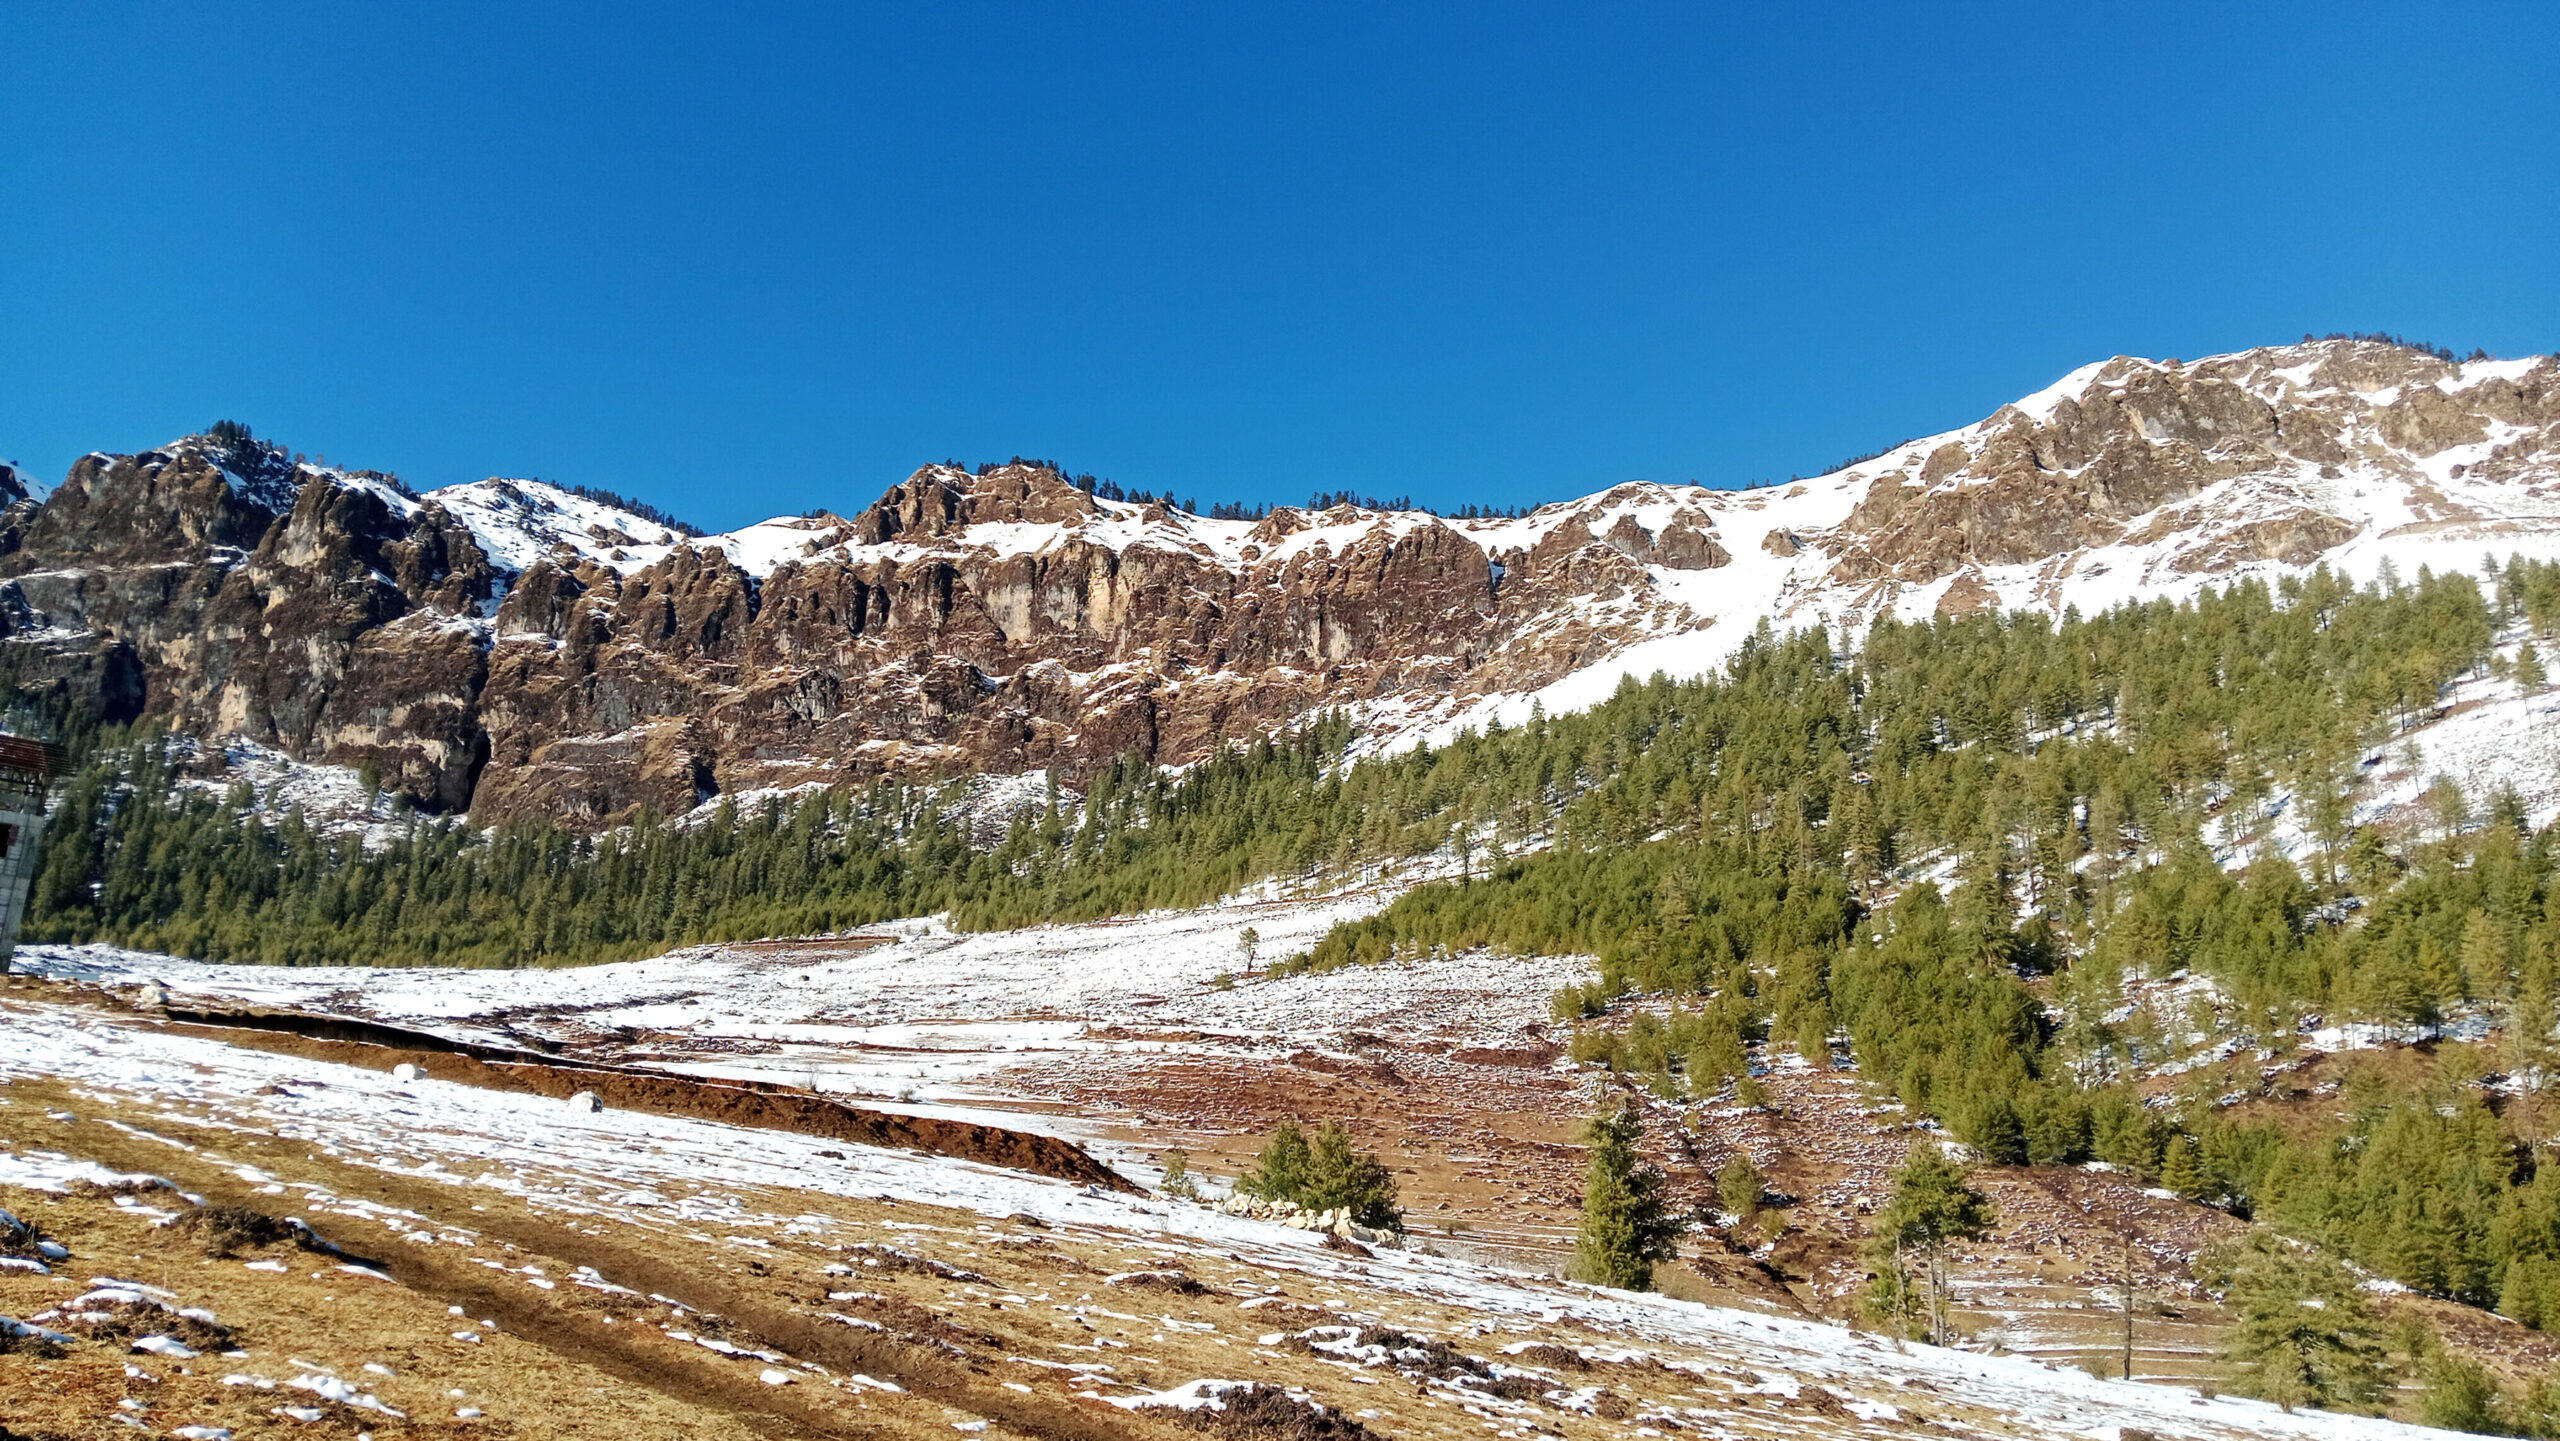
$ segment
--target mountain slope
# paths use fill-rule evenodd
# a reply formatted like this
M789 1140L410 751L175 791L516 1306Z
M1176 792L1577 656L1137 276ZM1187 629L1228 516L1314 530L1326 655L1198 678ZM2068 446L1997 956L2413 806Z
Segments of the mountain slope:
M537 482L489 480L412 497L384 477L307 466L198 436L136 457L88 456L46 500L18 499L0 526L0 640L19 679L89 695L105 708L377 771L433 808L601 822L642 804L679 811L721 792L900 773L1087 771L1131 751L1174 764L1324 707L1351 707L1376 745L1600 698L1625 674L1712 666L1759 623L1855 630L1877 614L2105 605L2327 564L2353 574L2476 567L2484 554L2560 555L2560 361L2456 362L2398 346L2337 340L2182 363L2120 358L2090 367L1975 424L1788 487L1736 492L1635 483L1508 520L1457 521L1348 507L1230 522L1097 498L1040 466L920 470L856 514L785 518L702 539Z

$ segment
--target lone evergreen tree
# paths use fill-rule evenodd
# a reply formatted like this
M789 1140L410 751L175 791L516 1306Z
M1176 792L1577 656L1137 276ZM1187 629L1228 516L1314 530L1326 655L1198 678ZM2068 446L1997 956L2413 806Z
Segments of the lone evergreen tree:
M1574 1280L1631 1290L1651 1290L1654 1263L1675 1257L1677 1237L1687 1228L1685 1219L1671 1212L1664 1194L1665 1178L1659 1170L1640 1161L1636 1148L1642 1129L1641 1113L1631 1104L1612 1115L1595 1116L1585 1125L1583 1138L1590 1151L1582 1214L1571 1271Z
M1242 1193L1269 1201L1287 1201L1311 1211L1343 1210L1353 1222L1376 1229L1402 1231L1404 1227L1394 1175L1372 1154L1355 1151L1348 1132L1339 1121L1328 1121L1311 1140L1295 1119L1280 1122L1258 1155L1255 1166L1240 1176L1235 1186Z
M1306 1190L1297 1200L1312 1211L1345 1210L1353 1221L1369 1228L1402 1232L1404 1227L1394 1175L1372 1154L1354 1151L1348 1131L1337 1121L1329 1121L1319 1130L1312 1145Z
M1932 1141L1915 1144L1896 1176L1894 1195L1879 1216L1873 1242L1880 1265L1877 1298L1888 1312L1908 1316L1910 1298L1910 1262L1917 1259L1925 1287L1926 1317L1929 1339L1943 1345L1948 1333L1945 1309L1947 1248L1955 1240L1978 1240L1988 1235L1998 1216L1992 1202L1966 1182L1964 1169Z
M2260 1229L2241 1244L2208 1259L2207 1274L2224 1288L2227 1306L2237 1315L2237 1328L2221 1358L2230 1366L2234 1389L2272 1401L2288 1411L2301 1404L2324 1409L2366 1406L2382 1388L2375 1328L2355 1277L2337 1260Z
M1742 1225L1749 1226L1756 1220L1766 1179L1745 1151L1737 1150L1715 1174L1718 1199L1727 1211L1736 1216Z

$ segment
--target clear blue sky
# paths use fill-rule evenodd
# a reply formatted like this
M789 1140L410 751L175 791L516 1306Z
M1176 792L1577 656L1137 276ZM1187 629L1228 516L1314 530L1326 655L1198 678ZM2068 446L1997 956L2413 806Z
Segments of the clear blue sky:
M2560 19L2553 5L1293 6L81 5L0 9L0 453L53 480L85 449L136 449L231 416L302 450L434 485L504 473L616 487L718 528L809 506L858 507L922 461L1033 455L1184 496L1290 501L1333 487L1453 504L1550 500L1633 477L1729 484L1799 471L1974 418L2084 362L2118 353L2189 356L2334 330L2379 330L2510 355L2560 348Z

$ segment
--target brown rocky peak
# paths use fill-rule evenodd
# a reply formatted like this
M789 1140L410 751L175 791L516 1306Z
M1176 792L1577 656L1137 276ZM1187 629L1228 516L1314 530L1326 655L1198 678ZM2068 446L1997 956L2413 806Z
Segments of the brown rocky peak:
M1250 542L1266 548L1284 540L1289 536L1310 527L1313 523L1303 509L1287 506L1274 506L1248 533Z
M1717 520L1697 488L1631 482L1562 508L1565 515L1516 561L1534 570L1563 566L1582 549L1598 545L1641 564L1681 570L1712 569L1729 564L1732 556L1716 538Z
M1098 505L1090 495L1049 467L1017 462L975 473L953 466L926 466L895 486L850 523L857 539L870 545L944 537L974 524L1002 522L1067 525L1097 513Z

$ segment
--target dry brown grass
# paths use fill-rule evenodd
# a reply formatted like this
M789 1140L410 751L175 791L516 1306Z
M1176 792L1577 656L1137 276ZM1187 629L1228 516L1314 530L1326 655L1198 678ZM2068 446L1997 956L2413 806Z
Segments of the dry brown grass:
M1901 1422L1856 1423L1839 1395L1809 1384L1796 1398L1758 1392L1747 1356L1696 1354L1703 1372L1606 1359L1630 1337L1573 1321L1534 1323L1371 1288L1337 1256L1310 1270L1140 1235L807 1191L736 1188L748 1209L808 1219L811 1228L739 1245L639 1213L591 1214L529 1203L505 1190L362 1164L276 1133L179 1119L170 1107L47 1081L0 1086L0 1139L166 1176L206 1202L193 1209L163 1188L57 1197L0 1189L0 1202L74 1251L51 1278L0 1270L0 1311L23 1318L59 1305L102 1275L146 1283L216 1314L245 1355L172 1362L130 1352L130 1336L78 1338L60 1356L0 1355L0 1421L23 1435L132 1435L109 1418L129 1398L161 1433L181 1423L232 1427L242 1441L261 1435L611 1437L969 1436L1096 1436L1483 1437L1489 1428L1584 1439L1711 1425L1730 1435L1780 1438L1968 1426L2014 1436L2014 1419L1946 1393L1889 1391ZM1169 1411L1124 1411L1086 1392L1160 1391L1210 1377L1253 1383L1278 1398L1188 1424ZM307 1208L304 1185L402 1211L447 1240L418 1244L378 1220ZM320 1370L342 1377L407 1415L403 1420L289 1389L293 1378ZM1329 1324L1403 1359L1361 1361L1309 1344L1308 1329ZM1717 1298L1722 1285L1666 1267L1666 1283ZM393 1280L366 1278L316 1243L377 1263ZM2089 1314L2088 1352L2107 1349L2111 1319ZM272 1414L281 1405L318 1407L324 1419L305 1425ZM227 1373L271 1378L278 1390L220 1384ZM719 1354L693 1337L779 1358ZM240 1178L244 1165L275 1178L279 1191ZM110 1118L159 1134L169 1145L103 1123ZM793 1373L793 1385L765 1385L766 1366Z

